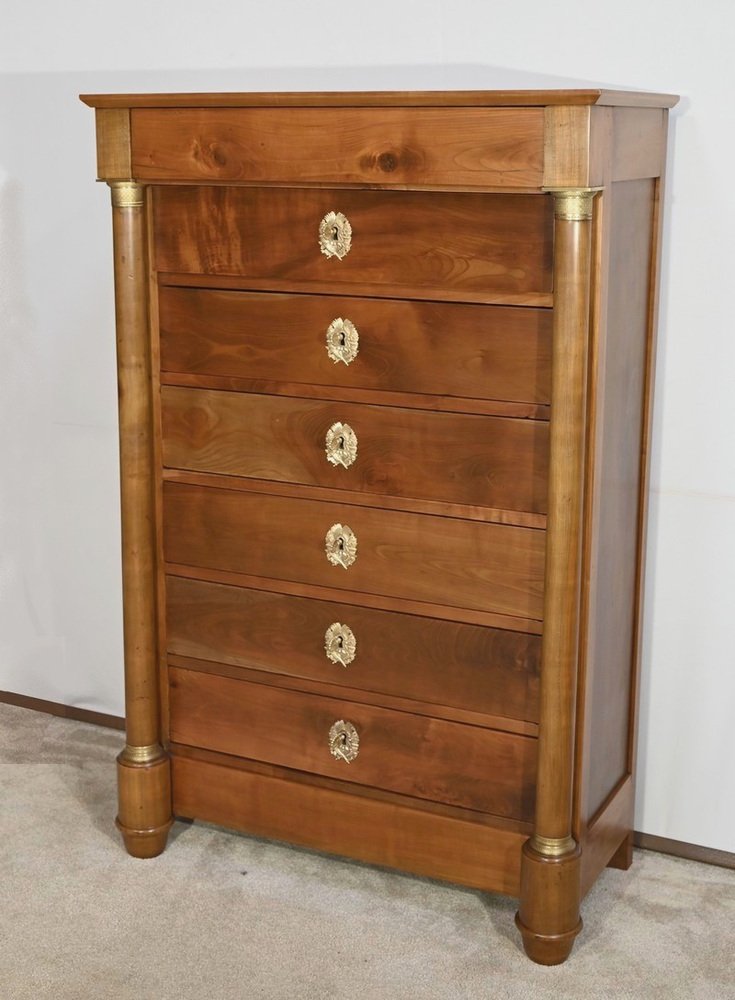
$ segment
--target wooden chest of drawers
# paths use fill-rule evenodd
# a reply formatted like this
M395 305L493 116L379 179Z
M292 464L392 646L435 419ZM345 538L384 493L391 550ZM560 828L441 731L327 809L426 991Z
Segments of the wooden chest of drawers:
M132 855L151 858L163 850L173 815L195 818L521 898L517 922L529 956L547 965L565 960L580 929L580 900L605 865L630 865L640 606L660 204L669 96L592 91L480 93L93 96L82 98L97 111L98 175L112 187L120 399L127 744L119 759L119 828Z

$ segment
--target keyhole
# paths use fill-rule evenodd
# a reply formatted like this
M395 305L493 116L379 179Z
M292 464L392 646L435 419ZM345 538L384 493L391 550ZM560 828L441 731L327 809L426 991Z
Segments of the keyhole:
M345 440L344 436L340 436L338 439L338 447L340 450L344 450L345 446Z
M345 542L344 538L340 536L337 543L339 549L342 551L344 550Z
M337 644L340 649L342 649L344 644L344 637L340 635L340 636L337 637Z
M345 331L341 331L339 334L339 345L343 347L346 346L346 335Z
M339 227L335 225L332 228L332 238L335 242L338 240L339 236Z

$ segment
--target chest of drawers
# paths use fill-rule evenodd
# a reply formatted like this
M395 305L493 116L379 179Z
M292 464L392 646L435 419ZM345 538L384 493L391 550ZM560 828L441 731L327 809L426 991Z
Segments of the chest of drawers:
M529 957L546 965L564 961L581 926L580 901L605 865L630 865L640 613L660 202L670 96L563 91L375 94L113 95L82 98L96 109L98 174L112 189L119 375L127 743L118 760L120 829L129 853L146 859L162 852L173 816L190 817L520 898L518 925Z

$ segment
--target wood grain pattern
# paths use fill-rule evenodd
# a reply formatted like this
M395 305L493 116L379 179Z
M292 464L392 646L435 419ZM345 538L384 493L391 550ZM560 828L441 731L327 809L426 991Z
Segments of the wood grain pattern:
M412 109L386 108L378 118L371 110L351 108L281 108L132 110L133 157L135 176L148 181L215 182L322 183L539 187L541 182L543 134L543 113L536 109Z
M330 503L181 485L168 482L164 484L164 545L167 561L338 588L534 618L541 617L544 550L544 531ZM349 526L358 538L358 559L347 569L329 564L324 550L326 533L336 522Z
M612 177L613 181L620 181L651 178L660 176L664 165L667 124L666 113L659 109L619 109L613 109L613 148Z
M321 500L330 503L345 503L359 506L376 507L375 495L349 490L332 488L312 487L270 480L254 479L176 469L163 469L163 478L168 481L247 492L264 493L297 499ZM541 529L546 528L546 515L512 510L393 496L384 494L380 498L379 504L382 509L424 514Z
M130 112L126 109L99 109L95 112L97 163L97 177L107 181L133 178L131 156Z
M552 221L550 199L539 195L492 195L439 193L428 199L421 193L336 190L299 190L262 188L161 186L155 189L156 268L163 271L227 275L317 283L327 291L360 290L361 283L412 285L420 298L440 297L445 288L460 292L545 292L551 289ZM318 235L320 220L331 211L344 213L352 225L352 248L342 261L320 253Z
M168 648L171 653L331 683L490 714L531 721L537 719L540 642L538 636L329 602L169 576L167 580L167 622ZM355 658L346 668L329 660L325 652L325 632L334 621L348 625L357 640Z
M611 190L611 234L607 331L599 363L598 426L595 444L597 474L590 573L590 616L587 658L587 774L583 814L591 817L629 769L628 748L636 588L641 439L643 432L643 392L646 366L649 293L649 271L653 217L653 181L643 180L615 183Z
M240 572L189 566L173 562L166 562L164 571L176 576L233 586L286 594L297 597L323 600L342 605L357 605L378 610L408 614L445 621L452 621L515 632L525 632L531 635L542 635L542 624L539 620L490 612L399 598L392 595L359 593L333 586L317 586L297 581L273 580Z
M519 888L520 847L526 834L461 818L441 815L403 803L386 802L353 794L346 790L328 789L234 767L227 758L220 758L221 763L200 760L175 751L173 758L174 810L178 816L192 817L246 831L256 836L270 837L320 850L485 890L517 895Z
M162 363L163 371L355 388L546 403L550 397L551 312L546 310L398 300L246 292L161 286L159 292ZM335 363L326 352L326 331L335 318L349 318L359 332L359 351L352 364Z
M548 424L538 421L526 421L390 407L164 386L162 392L163 461L168 467L350 490L373 495L390 495L432 499L449 502L545 513L548 469ZM349 425L357 439L357 451L355 461L347 468L329 463L326 450L326 434L335 424Z
M171 741L244 757L251 757L309 773L324 774L338 779L518 819L528 819L532 810L536 743L535 739L343 701L171 667ZM361 737L358 757L348 764L331 756L327 738L333 722L342 719L352 722Z
M154 94L114 94L80 95L80 100L92 107L151 107L155 108L230 107L371 107L377 108L398 107L517 107L541 107L557 104L563 105L590 104L651 107L673 107L678 101L678 96L627 90L588 89L526 90L449 90L435 91L289 92Z

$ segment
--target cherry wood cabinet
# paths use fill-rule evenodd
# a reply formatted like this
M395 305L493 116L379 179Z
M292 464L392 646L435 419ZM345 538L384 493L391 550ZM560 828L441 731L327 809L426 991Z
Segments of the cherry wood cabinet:
M518 925L528 956L544 965L564 962L581 927L580 901L605 865L630 866L641 604L661 202L668 110L677 100L665 95L583 90L437 93L94 95L81 98L96 111L98 174L112 189L119 382L127 743L118 760L120 829L129 853L147 859L162 852L174 816L192 817L338 854L519 897Z

